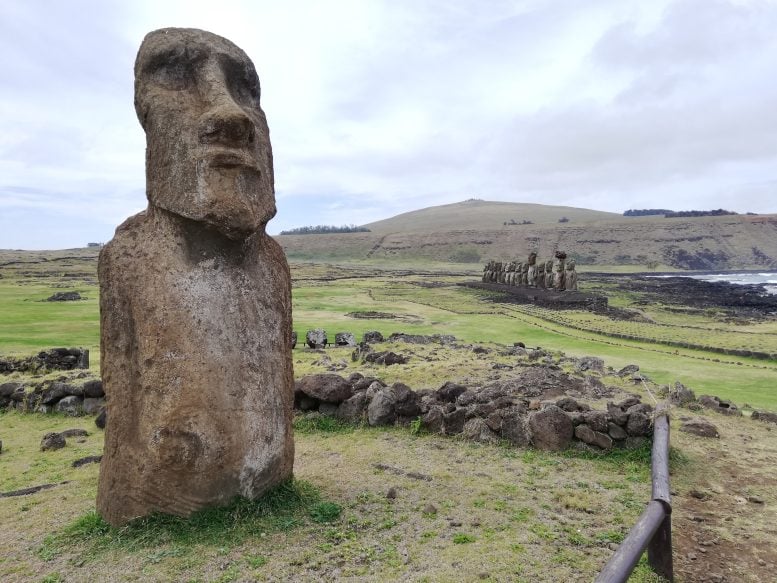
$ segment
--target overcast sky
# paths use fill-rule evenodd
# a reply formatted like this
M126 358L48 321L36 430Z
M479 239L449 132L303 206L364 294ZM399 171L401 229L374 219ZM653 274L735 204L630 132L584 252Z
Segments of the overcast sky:
M117 224L144 207L144 136L133 110L133 62L144 33L163 26L201 27L231 39L252 58L259 74L274 153L278 214L268 227L269 232L310 224L361 224L413 209L474 198L574 206L621 212L630 208L717 209L777 213L777 2L708 0L538 0L508 1L366 0L213 2L2 0L0 16L0 248L64 248L110 239Z

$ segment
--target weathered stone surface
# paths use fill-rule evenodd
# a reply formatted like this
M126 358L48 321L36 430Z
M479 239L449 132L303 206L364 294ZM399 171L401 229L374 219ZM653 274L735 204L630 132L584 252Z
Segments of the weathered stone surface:
M395 408L395 396L392 390L387 387L383 387L373 396L367 410L368 422L370 426L389 425L393 424L396 419L397 414Z
M528 429L526 416L519 410L508 411L501 411L501 437L518 447L525 447L529 445L531 440Z
M571 442L574 432L572 421L564 411L555 405L551 405L539 411L532 413L529 418L529 427L533 444L539 449L558 451L565 449Z
M498 436L493 432L482 418L474 417L466 422L462 430L462 436L467 439L482 443L494 443L498 442Z
M326 331L322 329L314 329L306 332L306 343L308 347L313 349L318 348L325 348L328 342Z
M310 397L325 402L338 404L353 396L353 387L346 379L336 374L328 373L322 373L305 376L295 382L295 390L300 391Z
M356 346L356 342L353 333L347 332L343 332L335 334L335 346L348 347Z
M83 404L83 400L81 397L73 396L66 396L57 402L55 409L58 412L71 416L78 416L84 414Z
M608 433L613 439L618 440L625 440L628 436L627 432L620 426L614 423L610 422L608 425Z
M390 388L394 396L396 414L403 417L417 417L421 412L420 403L421 405L421 399L420 395L411 390L407 385L399 382L392 384Z
M686 387L681 382L675 382L673 388L669 390L668 396L670 403L677 406L683 406L696 400L694 392Z
M70 301L77 301L82 299L80 293L75 291L67 291L65 292L56 292L51 296L45 300L51 302Z
M60 433L64 438L81 437L86 437L90 434L87 430L80 428L72 428L64 430Z
M363 336L363 343L379 343L384 341L383 335L378 331L366 331Z
M84 383L83 388L83 396L86 398L97 398L104 397L104 393L103 384L101 380L94 380Z
M461 433L466 422L467 418L467 412L466 408L459 408L443 415L443 433L447 435L453 435Z
M584 421L592 430L603 433L605 433L609 430L608 423L609 419L607 413L603 411L592 410L583 413L583 417Z
M387 366L399 364L405 364L409 361L409 357L390 351L383 351L379 352L370 352L364 357L364 361L376 364L379 364Z
M596 431L587 424L582 424L575 427L574 434L576 438L588 444L607 450L612 448L613 442L612 438L608 435L602 432Z
M222 37L194 29L164 29L147 34L136 59L135 108L147 137L146 160L148 209L122 223L99 257L102 371L109 415L96 507L106 521L115 526L156 511L185 516L205 507L225 504L238 495L253 499L292 475L293 458L292 415L291 304L289 268L281 248L264 230L275 211L271 147L266 120L259 104L259 83L254 67L243 51Z
M651 434L652 430L652 418L646 412L639 410L637 410L629 414L628 420L626 426L627 433L631 436L646 436Z
M721 399L717 396L703 395L698 398L698 403L705 407L721 414L735 416L741 415L741 411L730 401Z
M635 364L629 364L624 367L617 372L618 376L625 377L633 374L639 371L640 367Z
M365 392L361 391L344 401L339 405L335 415L338 418L351 423L358 423L362 421L367 407L367 398Z
M770 423L777 424L777 413L756 410L752 413L751 418L757 420L764 422Z
M596 357L587 356L579 359L575 368L580 371L589 371L604 372L604 363L603 359Z
M697 418L684 421L681 425L680 430L681 431L703 437L712 438L719 438L720 436L719 432L716 426L705 419Z
M445 402L454 403L461 394L468 390L465 386L448 381L441 386L437 391L437 394L440 401Z
M421 419L421 427L425 430L431 433L438 433L442 432L443 424L443 409L438 405L429 406L429 410L425 413Z
M66 442L65 437L60 433L54 432L50 432L45 434L42 439L40 447L41 451L53 450L60 449L66 446Z
M106 402L104 398L84 398L82 405L84 414L91 415L97 414L106 406Z
M68 394L68 384L56 382L58 383L53 383L41 393L40 403L46 405L53 405Z

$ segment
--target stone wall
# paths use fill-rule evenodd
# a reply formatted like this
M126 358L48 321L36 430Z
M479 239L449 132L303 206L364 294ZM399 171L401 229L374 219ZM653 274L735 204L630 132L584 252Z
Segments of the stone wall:
M89 350L78 348L55 348L47 351L43 351L34 356L23 358L0 357L0 373L25 372L44 372L48 370L64 370L89 369Z

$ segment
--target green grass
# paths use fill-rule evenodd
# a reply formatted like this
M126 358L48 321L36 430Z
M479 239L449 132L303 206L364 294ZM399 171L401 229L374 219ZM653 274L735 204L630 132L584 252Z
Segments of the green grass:
M197 545L235 546L250 538L269 533L288 530L302 524L308 514L316 522L331 522L339 516L339 506L330 502L321 502L319 492L308 482L297 480L289 480L273 489L257 500L236 499L227 506L202 510L188 518L159 514L136 520L116 529L103 520L95 510L91 510L57 533L47 537L38 552L41 557L48 560L75 546L82 548L82 555L93 557L111 550L133 552L165 545L167 549L192 548ZM316 519L325 515L326 520Z

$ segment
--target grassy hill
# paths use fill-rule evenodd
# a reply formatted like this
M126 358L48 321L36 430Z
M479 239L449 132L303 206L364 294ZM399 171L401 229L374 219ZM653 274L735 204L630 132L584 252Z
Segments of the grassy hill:
M530 221L536 224L558 224L559 219L566 218L575 223L617 218L622 216L614 213L570 207L523 203L499 202L472 199L463 202L426 208L400 214L393 217L365 225L372 232L378 234L417 232L439 232L465 230L493 230L512 220L518 223Z
M556 206L482 201L476 200L427 208L368 224L369 233L313 235L286 235L276 237L290 258L302 260L345 260L418 263L442 262L480 264L492 259L502 261L525 258L530 251L537 251L541 259L550 258L556 249L564 250L580 264L605 268L615 266L636 266L642 270L650 262L657 262L660 269L706 270L715 269L777 269L777 215L733 215L714 217L666 218L661 216L629 217L605 212ZM563 216L569 222L558 223ZM533 224L519 224L525 220Z

